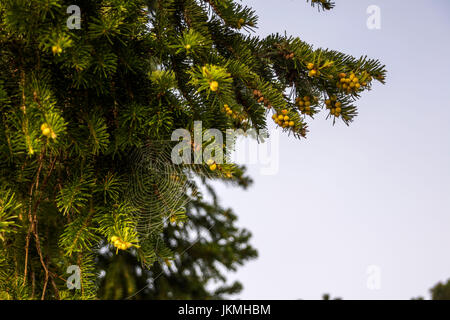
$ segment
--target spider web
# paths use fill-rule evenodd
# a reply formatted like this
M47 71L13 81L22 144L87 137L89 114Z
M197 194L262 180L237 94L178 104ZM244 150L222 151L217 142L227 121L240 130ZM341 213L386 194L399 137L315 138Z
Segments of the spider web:
M174 145L174 141L159 141L150 143L143 147L137 149L130 155L132 168L127 191L126 192L129 203L136 208L137 228L137 232L144 237L148 237L156 233L161 233L167 220L173 214L185 211L186 206L193 196L197 194L197 190L192 190L190 180L190 169L193 165L185 164L177 165L172 162L171 157L172 148ZM189 194L189 190L193 191Z

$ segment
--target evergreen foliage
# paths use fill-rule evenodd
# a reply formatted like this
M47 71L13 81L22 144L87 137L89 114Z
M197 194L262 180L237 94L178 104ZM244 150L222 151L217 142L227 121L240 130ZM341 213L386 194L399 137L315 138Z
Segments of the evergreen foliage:
M450 300L450 279L446 281L448 282L441 282L437 283L434 287L430 289L431 297L432 300Z
M355 102L363 91L371 89L374 81L385 82L385 69L378 61L363 57L358 59L329 49L316 49L296 37L274 34L262 39L251 34L258 24L254 10L232 0L104 0L100 1L32 0L1 0L0 8L0 299L92 299L97 297L118 298L129 297L160 270L164 274L141 294L140 298L219 298L239 291L240 284L225 285L211 292L205 287L211 279L225 281L216 262L231 270L257 254L248 244L250 233L235 226L236 217L214 201L209 203L202 199L196 179L207 185L209 180L218 179L231 184L248 186L244 168L228 163L221 165L202 164L176 168L169 161L164 165L175 170L173 189L160 190L160 182L167 180L167 171L140 172L139 181L156 181L150 184L136 185L134 155L169 139L176 128L194 129L194 121L202 121L203 128L265 130L270 115L284 132L303 139L307 133L307 122L320 112L325 112L331 120L349 124L357 114ZM81 290L68 290L66 269L73 264L80 267ZM67 7L74 4L81 8L81 29L69 29ZM181 190L187 200L184 208L167 202L174 189ZM137 207L130 190L149 190ZM332 1L311 1L311 5L324 10L333 8ZM147 202L152 204L152 210L144 215ZM199 235L200 241L191 239L193 232Z

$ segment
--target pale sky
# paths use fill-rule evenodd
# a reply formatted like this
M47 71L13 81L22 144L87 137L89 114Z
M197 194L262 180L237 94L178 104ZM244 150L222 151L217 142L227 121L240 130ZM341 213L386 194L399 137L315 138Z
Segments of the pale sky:
M380 59L388 68L387 85L375 85L373 91L364 94L359 102L359 115L349 128L339 122L335 127L322 113L311 123L308 140L299 141L282 134L279 154L280 168L276 175L261 175L259 166L251 166L249 172L256 183L247 191L216 184L223 205L232 207L239 216L239 224L253 232L252 244L259 250L259 257L228 277L239 280L245 285L240 299L320 299L323 293L348 299L407 299L421 295L429 298L428 290L436 283L450 278L450 54L450 2L446 0L338 0L335 10L320 13L301 0L244 0L243 3L253 7L259 15L258 34L263 36L279 31L298 36L317 47L333 48L356 56L365 55ZM369 30L366 25L368 5L378 5L381 9L381 30ZM378 291L368 289L368 268L373 264L381 271Z

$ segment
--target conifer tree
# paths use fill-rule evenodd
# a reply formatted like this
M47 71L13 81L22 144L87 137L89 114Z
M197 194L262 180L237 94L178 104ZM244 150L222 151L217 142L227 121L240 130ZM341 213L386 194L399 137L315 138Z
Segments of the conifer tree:
M203 129L214 128L224 132L228 129L264 131L270 117L282 131L298 139L307 137L307 122L320 112L333 122L341 121L348 125L358 113L354 103L375 81L384 82L386 71L378 61L365 57L357 58L332 50L315 48L297 37L275 34L262 38L253 35L258 18L252 9L234 0L104 0L100 1L32 0L2 0L0 7L0 297L6 299L93 299L101 295L110 298L127 296L129 292L111 294L106 278L125 282L126 267L136 272L136 261L143 271L134 278L140 281L160 270L172 268L157 284L160 289L146 292L150 298L181 296L184 283L194 286L184 297L217 297L237 291L238 285L207 292L203 280L221 278L220 272L213 263L219 261L230 269L255 255L254 249L247 245L249 234L234 227L235 216L229 212L229 221L222 217L227 211L202 200L198 182L206 184L213 179L232 184L247 184L243 168L228 162L214 163L205 158L201 164L175 165L167 156L172 149L171 134L175 129L184 128L193 134L195 121L201 121ZM66 285L69 266L78 268L79 289L69 289ZM210 224L209 243L199 231L200 240L192 241L189 227L199 230ZM325 10L331 10L334 4L329 0L312 1L310 5ZM194 274L196 254L207 256L199 266L201 274ZM191 145L194 150L206 148L211 141ZM223 245L220 240L225 234L236 239ZM190 270L190 275L179 274L180 270ZM98 282L104 281L99 293ZM77 7L81 14L78 22Z
M118 255L104 254L100 256L100 268L107 271L100 282L99 295L102 299L219 299L226 298L238 293L242 290L241 282L227 283L223 270L234 271L245 262L256 257L256 252L248 243L250 236L249 231L236 228L235 223L237 218L231 210L222 208L219 204L213 189L208 187L209 192L214 200L210 202L203 200L197 200L188 204L187 209L189 220L181 227L174 225L169 225L164 232L164 237L172 251L184 252L177 261L172 262L168 265L155 264L151 269L142 269L135 256L131 254L124 254ZM205 233L204 238L200 241L190 236L192 233L196 234Z
M447 280L447 282L440 282L438 283L430 289L431 297L432 300L450 300L450 280Z

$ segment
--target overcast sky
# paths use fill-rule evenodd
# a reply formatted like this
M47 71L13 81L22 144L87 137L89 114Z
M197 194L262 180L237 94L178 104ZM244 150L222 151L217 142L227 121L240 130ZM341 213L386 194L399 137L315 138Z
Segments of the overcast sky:
M243 0L259 14L258 34L263 36L278 31L298 36L317 47L333 48L356 56L365 55L380 59L388 68L387 86L376 85L373 91L364 94L359 102L359 115L349 128L340 123L333 127L323 113L311 122L308 139L300 141L281 134L278 174L262 175L259 165L251 166L249 172L255 183L247 192L217 184L217 190L224 205L233 207L240 218L240 225L250 229L254 235L252 243L259 251L259 258L229 277L243 282L244 290L239 299L320 299L324 292L347 299L407 299L421 295L429 298L428 289L437 282L450 278L450 42L450 0L338 0L335 10L319 13L301 0ZM381 30L369 30L366 25L368 5L378 5L381 10Z

